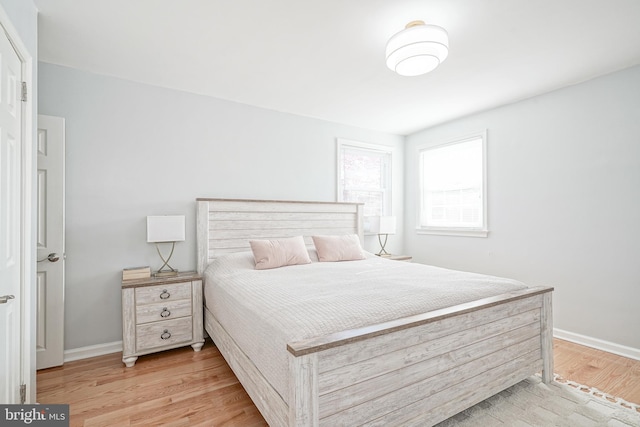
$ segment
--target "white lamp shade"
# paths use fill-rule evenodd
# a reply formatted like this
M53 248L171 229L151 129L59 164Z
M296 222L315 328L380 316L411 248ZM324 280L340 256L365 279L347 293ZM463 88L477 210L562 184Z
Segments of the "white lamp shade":
M397 33L388 41L386 49L386 61L388 68L403 76L415 76L427 73L433 70L447 58L449 49L448 34L444 28L434 25L427 25L420 21L413 21L403 30Z
M181 215L165 215L161 216L147 216L147 242L168 242L185 241L185 216Z
M378 234L396 234L396 216L380 216L379 219L379 225Z

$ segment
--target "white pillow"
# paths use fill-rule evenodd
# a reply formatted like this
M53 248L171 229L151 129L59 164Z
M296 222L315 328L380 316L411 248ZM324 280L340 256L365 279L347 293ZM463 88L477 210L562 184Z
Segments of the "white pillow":
M320 262L348 261L353 260L360 260L365 259L365 255L360 245L360 241L357 235L353 234L351 235L321 236L312 236L313 241L318 254L318 258Z
M252 240L249 242L252 250L255 262L255 269L268 269L291 265L298 265L312 263L302 236L298 236L290 238L274 240Z

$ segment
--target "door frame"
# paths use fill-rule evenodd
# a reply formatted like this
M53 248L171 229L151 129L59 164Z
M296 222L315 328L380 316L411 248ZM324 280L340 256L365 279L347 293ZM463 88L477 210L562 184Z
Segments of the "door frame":
M35 176L37 161L36 153L34 149L36 129L35 114L37 102L36 98L37 94L34 83L34 59L27 48L3 7L0 4L0 27L5 33L16 51L21 62L21 79L27 86L27 99L21 103L22 111L21 147L21 234L20 238L21 250L21 282L20 286L21 298L20 314L21 330L21 370L20 375L21 383L26 385L25 403L34 403L36 396L36 362L35 341L36 321L35 317L36 291L35 275L36 267L36 250L34 230L36 229L36 219L33 207L36 206Z

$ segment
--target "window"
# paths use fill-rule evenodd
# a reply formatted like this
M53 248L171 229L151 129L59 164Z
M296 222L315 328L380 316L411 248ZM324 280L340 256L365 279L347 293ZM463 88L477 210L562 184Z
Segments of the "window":
M389 147L338 139L337 145L338 161L338 201L364 203L364 226L365 232L369 231L370 217L391 215L391 170L392 148Z
M486 196L486 133L484 132L448 143L419 149L421 195L418 232L434 234L444 234L486 237L488 233L487 227Z

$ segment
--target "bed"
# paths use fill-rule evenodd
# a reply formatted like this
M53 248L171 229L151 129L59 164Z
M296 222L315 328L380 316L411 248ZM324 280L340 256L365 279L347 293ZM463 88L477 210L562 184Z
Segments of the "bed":
M486 297L397 318L382 317L380 321L289 341L273 332L273 341L281 344L277 354L284 362L279 364L286 385L280 384L232 325L245 319L250 324L256 324L250 311L231 320L219 309L233 303L223 297L207 297L207 286L213 286L210 269L205 276L205 328L267 422L272 426L434 425L540 371L544 382L550 382L553 377L551 288L521 286ZM250 240L303 236L308 247L313 248L311 236L356 234L363 240L362 205L346 203L207 199L197 199L198 272L204 274L208 265L221 270L229 262L247 266ZM396 269L399 276L401 262L370 258L356 263L370 270L385 262L380 271ZM299 268L330 268L327 263L311 263L325 265ZM344 269L357 268L345 262L339 266ZM251 297L241 294L238 302Z

